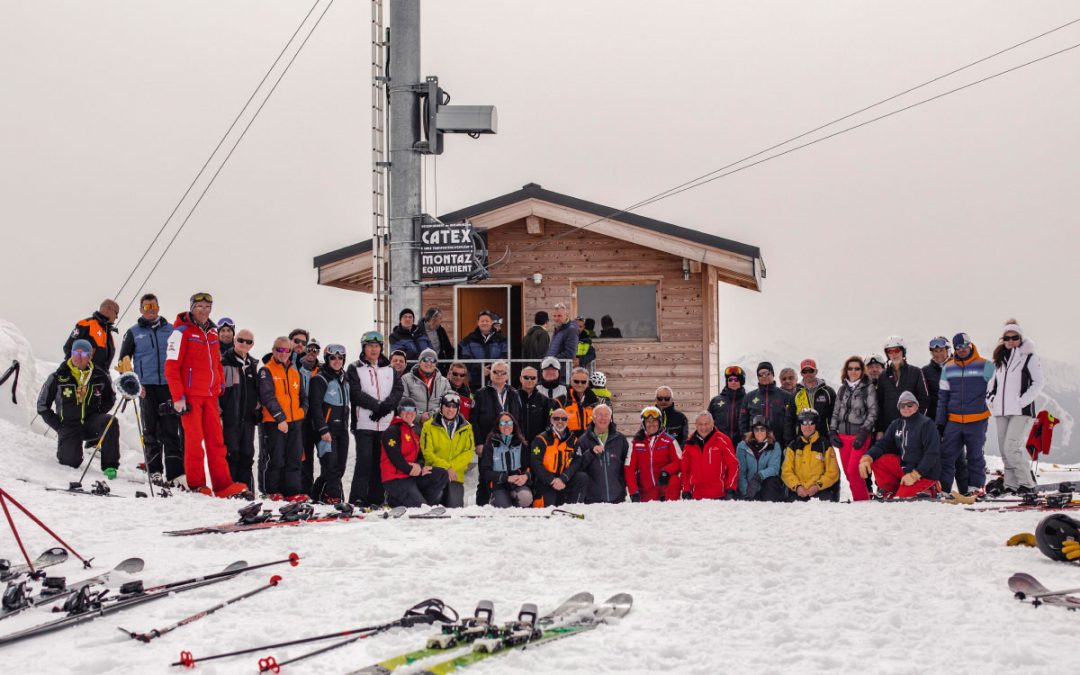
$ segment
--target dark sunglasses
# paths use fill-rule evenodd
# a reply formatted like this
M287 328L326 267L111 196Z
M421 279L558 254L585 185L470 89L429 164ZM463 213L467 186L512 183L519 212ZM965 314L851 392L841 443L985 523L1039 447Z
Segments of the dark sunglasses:
M289 353L292 351L290 348L284 347L280 347L282 348L274 348L275 352L284 354L285 353Z
M295 344L302 345L306 346L308 344L307 340L302 339L297 337L298 338L293 338L293 343Z
M558 416L552 416L550 421L559 421L568 422L569 418L570 417Z
M728 378L727 376L727 381L736 381L736 382L740 381L740 378L736 376L729 376Z
M318 345L310 345L309 347L308 345L306 351L310 353L311 352L319 353L320 348Z
M574 379L576 380L572 380L572 384L588 384L588 380L580 380Z
M503 420L499 422L499 426L513 426L513 421L509 420Z
M1018 342L1023 338L1018 335L1006 335L1002 337L1002 342Z
M522 375L520 379L528 381L533 381L537 380L537 376Z
M327 360L345 360L345 355L339 354L330 354L327 356Z
M815 369L808 368L806 368L808 369L803 369L800 373L804 375L817 373Z
M849 372L856 372L861 371L864 369L862 367L858 366L849 366L845 369Z
M236 338L235 341L241 344L246 344L250 345L254 343L254 339Z
M491 371L492 375L508 375L508 371L502 370L495 370Z
M916 402L912 402L908 401L910 402L905 402L900 404L899 408L909 408L918 407L918 403Z
M450 377L465 377L467 373L463 372L451 371L449 374Z
M425 363L436 363L438 359L431 357L426 357L419 360L422 362Z
M762 371L757 374L759 378L761 378L770 377L774 375L772 372L768 371Z
M672 400L672 396L657 396L655 401L664 402L670 401Z

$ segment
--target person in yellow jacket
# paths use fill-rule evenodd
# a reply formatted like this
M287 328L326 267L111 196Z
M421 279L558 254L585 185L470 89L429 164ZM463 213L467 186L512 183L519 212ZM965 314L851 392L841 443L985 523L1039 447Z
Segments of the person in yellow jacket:
M442 468L447 470L449 477L449 483L441 501L444 506L455 508L464 506L464 477L466 470L474 458L474 439L472 425L459 414L460 404L460 395L449 391L440 398L439 414L424 423L420 439L421 450L426 466Z
M781 472L781 478L797 500L806 501L814 497L824 500L839 500L839 470L835 452L823 435L817 431L819 416L816 410L804 409L798 414L799 432L789 445L785 448Z

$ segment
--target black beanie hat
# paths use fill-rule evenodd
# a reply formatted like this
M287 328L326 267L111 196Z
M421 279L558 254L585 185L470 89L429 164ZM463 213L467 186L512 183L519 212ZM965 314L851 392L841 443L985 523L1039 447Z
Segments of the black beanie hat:
M412 315L415 319L415 315L412 309L408 308L405 308L400 311L399 316L399 321L406 314Z
M757 367L756 372L760 372L762 370L767 370L771 373L775 375L775 371L771 362L765 361L761 361Z

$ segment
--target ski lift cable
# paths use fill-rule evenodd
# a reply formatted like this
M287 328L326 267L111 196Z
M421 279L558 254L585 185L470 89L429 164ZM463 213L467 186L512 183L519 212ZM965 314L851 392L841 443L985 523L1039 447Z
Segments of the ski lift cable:
M922 88L1070 26L1080 22L1078 18L1020 42L881 100L728 164L589 222L582 226L518 249L517 253L524 253L550 242L561 239L600 223L724 177L826 140L996 78L1080 47L1076 44L1007 69L841 130L738 168L734 167L776 149Z
M293 64L306 45L308 41L334 3L334 0L329 0L296 51L290 58L281 73L232 146L221 163L215 171L184 219L159 256L117 321L123 318L134 303L186 225L246 134Z
M275 59L216 145L156 233L117 291L114 297L119 300L120 296L161 236L164 231L222 146L243 115L247 111L253 100L288 49L321 0L316 0L283 47Z

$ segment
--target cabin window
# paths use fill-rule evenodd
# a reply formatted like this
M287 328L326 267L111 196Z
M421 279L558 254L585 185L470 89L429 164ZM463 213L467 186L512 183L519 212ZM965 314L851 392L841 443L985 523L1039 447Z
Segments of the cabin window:
M581 283L576 284L577 315L595 320L594 335L599 338L658 338L658 284L654 281L635 283L628 282L591 284ZM604 328L609 319L611 326Z

